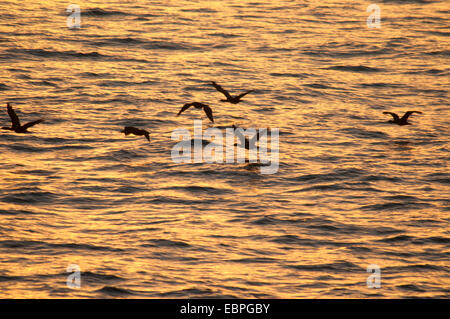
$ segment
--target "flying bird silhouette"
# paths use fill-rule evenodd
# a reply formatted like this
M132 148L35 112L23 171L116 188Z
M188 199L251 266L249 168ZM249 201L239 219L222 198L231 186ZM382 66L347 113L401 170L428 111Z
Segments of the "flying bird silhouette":
M193 106L198 109L203 109L205 113L210 120L210 121L214 123L213 115L212 110L208 105L198 102L194 102L192 103L188 103L183 106L177 115L178 116L183 112L192 106Z
M394 123L400 125L409 125L412 123L407 122L407 120L411 114L415 113L422 114L422 112L418 111L408 111L400 118L396 113L388 112L383 112L383 114L390 114L393 118L393 120L389 120L388 123Z
M219 100L222 102L228 102L234 104L241 102L241 99L246 95L254 91L252 90L248 91L237 96L231 96L229 92L215 82L213 81L211 81L212 85L216 88L216 90L224 94L226 98L226 99Z
M17 115L14 110L10 104L11 103L7 103L7 111L10 117L12 123L11 127L2 127L2 129L6 130L10 130L15 132L18 133L30 133L27 129L31 127L44 121L45 120L41 119L35 121L29 122L23 125L20 124L20 121Z
M258 130L256 131L256 135L254 135L249 141L248 137L244 136L244 135L235 125L231 126L233 127L234 131L241 142L241 144L239 145L237 143L233 146L239 146L246 148L248 151L250 148L254 148L256 147L256 143L260 138L260 134Z
M130 134L133 134L139 136L145 136L148 141L150 141L149 134L150 133L145 130L136 128L137 127L126 126L121 132L121 133L125 133L126 136Z

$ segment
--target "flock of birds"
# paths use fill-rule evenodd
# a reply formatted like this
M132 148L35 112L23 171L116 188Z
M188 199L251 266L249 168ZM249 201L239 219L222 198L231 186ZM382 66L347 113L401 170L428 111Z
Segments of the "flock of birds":
M29 128L44 121L44 118L21 125L20 121L17 115L11 105L7 102L7 111L12 123L10 127L3 127L1 129L13 131L17 133L29 133L28 128ZM237 104L241 102L243 97L254 90L249 90L239 95L233 96L221 86L212 80L211 83L217 91L222 93L226 98L219 101L226 102L233 104ZM198 102L185 103L176 116L178 116L191 107L198 109L203 109L206 115L211 122L214 123L213 112L209 105ZM408 111L400 118L396 113L390 112L383 112L383 114L389 114L394 118L387 122L399 125L408 125L412 124L407 121L411 114L415 113L422 114L420 111ZM233 128L241 140L241 146L248 149L257 142L260 137L258 133L250 140L243 136L242 132L237 129L239 128L233 125ZM125 126L121 133L123 133L127 136L131 134L138 136L144 136L150 142L150 135L148 131L131 126Z
M12 123L11 127L1 127L5 130L10 130L19 133L30 133L27 129L44 121L44 118L21 125L20 120L9 102L7 104L7 111L10 117ZM226 90L215 82L211 81L213 86L227 98L219 101L224 102L228 102L232 104L238 104L244 96L254 91L250 90L237 96L233 96ZM210 121L214 123L213 113L210 106L199 102L185 103L177 115L178 116L192 106L197 109L203 109L203 110ZM238 137L241 139L241 145L247 149L248 149L258 141L260 136L258 133L250 140L239 131L237 126L232 125ZM150 133L144 129L137 128L132 126L126 126L120 132L125 134L127 136L131 134L138 136L144 136L150 142Z

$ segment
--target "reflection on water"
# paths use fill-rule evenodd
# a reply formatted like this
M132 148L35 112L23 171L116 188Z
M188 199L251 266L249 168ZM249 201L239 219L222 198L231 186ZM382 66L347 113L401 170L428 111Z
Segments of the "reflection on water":
M81 29L68 29L65 1L50 0L38 3L11 1L0 4L0 64L0 89L4 97L1 103L11 102L23 122L45 116L45 122L33 127L29 135L0 131L0 296L9 298L72 297L169 298L204 297L275 298L404 297L445 297L449 290L448 238L448 83L448 5L443 1L381 1L381 28L367 28L367 2L328 1L297 3L290 1L136 1L132 3L85 1L81 3ZM195 101L207 103L213 107L215 124L204 122L203 129L210 127L280 128L280 164L278 173L264 176L256 165L234 164L174 163L171 158L173 129L192 129L193 119L205 118L201 111L175 116L183 104ZM233 93L253 89L240 104L225 103L209 81L217 81ZM411 109L424 112L411 117L409 126L390 125L382 111L401 113ZM71 289L66 286L68 265L80 266L81 289ZM368 265L381 267L381 289L367 288ZM124 126L135 126L150 131L150 141L120 133ZM1 126L9 125L5 107L0 118Z

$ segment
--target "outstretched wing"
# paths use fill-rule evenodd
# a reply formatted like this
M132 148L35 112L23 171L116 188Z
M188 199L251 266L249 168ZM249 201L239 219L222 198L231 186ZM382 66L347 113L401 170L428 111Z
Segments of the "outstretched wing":
M31 127L44 121L43 119L41 119L27 123L22 126L23 129L25 130Z
M17 115L10 104L8 102L7 106L7 110L9 115L11 119L12 125L12 129L15 129L20 127L20 121Z
M389 114L393 116L391 117L393 117L395 121L399 121L399 117L396 113L388 112L383 112L383 114Z
M237 96L237 99L240 99L246 95L254 91L255 90L252 90L248 91Z
M178 116L183 112L188 109L188 108L192 106L192 104L185 104L181 109L177 115Z
M212 110L208 105L204 105L203 107L204 111L207 116L211 121L212 122L214 123L213 114L212 115Z
M224 88L216 83L217 82L211 81L212 85L216 88L216 90L224 94L227 99L232 99L231 94L230 96L229 92L224 89L222 89Z
M415 113L422 114L422 112L418 111L409 111L407 112L403 115L403 116L401 120L404 121L406 121L411 114Z

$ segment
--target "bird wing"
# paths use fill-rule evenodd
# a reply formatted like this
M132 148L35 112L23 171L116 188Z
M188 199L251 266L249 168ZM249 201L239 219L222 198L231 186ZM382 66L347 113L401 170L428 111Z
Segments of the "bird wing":
M392 115L392 116L396 122L397 121L399 120L399 116L395 113L389 112L383 112L383 114L388 114Z
M249 90L251 91L248 91L237 96L237 99L240 99L246 95L252 92L253 92L253 90Z
M7 110L10 117L11 118L12 126L13 129L19 128L21 125L20 126L20 121L17 115L12 107L13 106L7 105Z
M27 123L22 126L22 127L25 131L26 129L31 127L44 121L43 119L40 119L35 121L29 122Z
M178 116L183 112L188 109L188 108L192 106L192 104L185 104L181 109L177 115Z
M422 114L422 112L418 111L409 111L405 113L401 119L402 120L406 121L411 114L415 113Z
M204 111L207 116L211 121L212 122L214 123L213 114L212 115L212 110L208 105L204 105L203 107Z
M216 88L216 90L224 94L227 99L232 99L231 94L230 96L229 92L224 89L222 89L224 88L216 83L217 82L212 81L212 85Z

